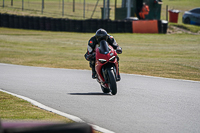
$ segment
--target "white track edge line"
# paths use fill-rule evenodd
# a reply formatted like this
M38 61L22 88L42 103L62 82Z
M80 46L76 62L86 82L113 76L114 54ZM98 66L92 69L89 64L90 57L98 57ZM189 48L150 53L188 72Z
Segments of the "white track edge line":
M52 112L59 115L63 116L72 120L76 122L86 122L84 121L78 117L65 113L49 107L42 104L38 102L27 97L16 94L0 89L0 91L5 92L3 93L7 93L9 94L17 97L27 101L36 106L47 111ZM93 129L94 129L103 133L114 133L114 132L100 127L96 125L92 124L91 124L87 123L93 127Z

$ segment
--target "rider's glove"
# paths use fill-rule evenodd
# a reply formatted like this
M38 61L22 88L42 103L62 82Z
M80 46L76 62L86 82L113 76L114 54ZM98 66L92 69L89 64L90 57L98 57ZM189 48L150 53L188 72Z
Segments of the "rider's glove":
M85 57L85 59L89 61L90 61L94 60L95 56L94 52L93 54L87 54L86 52Z
M117 54L121 54L122 52L122 48L118 46L116 50Z

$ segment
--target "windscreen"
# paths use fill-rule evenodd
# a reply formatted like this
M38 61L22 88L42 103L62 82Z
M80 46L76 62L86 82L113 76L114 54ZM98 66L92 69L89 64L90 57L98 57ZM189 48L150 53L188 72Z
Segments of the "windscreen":
M100 43L100 45L99 50L101 54L108 54L109 52L109 50L108 43L104 40L103 39Z

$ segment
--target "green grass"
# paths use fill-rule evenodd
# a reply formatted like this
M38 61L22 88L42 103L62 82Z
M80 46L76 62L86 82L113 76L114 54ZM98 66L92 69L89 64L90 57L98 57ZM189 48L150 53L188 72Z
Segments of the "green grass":
M0 120L7 121L13 120L27 121L45 122L60 123L72 123L75 122L67 118L45 110L39 108L24 100L11 95L0 91ZM95 131L95 133L100 133L99 131Z
M112 34L123 49L123 54L119 55L120 59L120 72L125 73L138 74L172 78L194 80L200 81L200 39L199 35L181 34L176 34L172 35L168 34L167 35L163 34ZM24 30L14 29L0 28L0 62L5 63L24 65L33 66L50 67L59 68L82 69L90 69L88 62L84 59L84 55L86 51L88 39L95 34L63 32L56 32L38 31Z
M39 120L56 122L71 123L72 121L66 118L59 115L55 114L51 112L45 111L44 110L32 105L32 104L19 98L13 96L0 91L0 118L6 120L11 120L9 119L15 120L19 120L17 119L24 120Z
M178 27L179 28L189 31L193 32L194 33L198 33L199 32L200 34L200 26L193 25L185 24L169 23L169 25Z

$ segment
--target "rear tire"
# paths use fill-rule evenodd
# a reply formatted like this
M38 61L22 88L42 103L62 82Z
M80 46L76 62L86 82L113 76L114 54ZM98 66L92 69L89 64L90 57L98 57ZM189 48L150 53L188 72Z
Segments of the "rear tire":
M109 80L109 84L110 90L112 95L116 95L117 93L117 86L114 74L114 71L113 73L111 69L108 70L108 74L109 78L108 76Z

